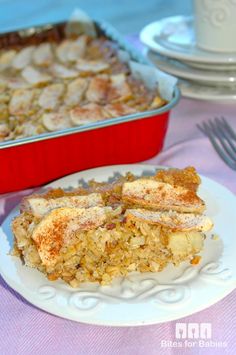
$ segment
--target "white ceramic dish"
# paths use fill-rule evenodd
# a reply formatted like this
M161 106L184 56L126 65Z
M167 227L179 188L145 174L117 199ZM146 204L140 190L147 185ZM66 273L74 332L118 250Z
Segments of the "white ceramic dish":
M199 82L211 84L220 84L229 86L236 83L236 71L222 71L206 70L202 70L198 68L194 68L187 65L182 62L160 55L148 49L146 52L147 59L153 64L161 70L167 73L174 75L179 78L187 79Z
M219 71L226 71L235 72L236 70L236 64L217 64L196 62L192 61L188 61L182 60L183 63L194 68L205 70L214 71L214 72Z
M236 44L234 35L236 32L236 24L235 20L236 16L236 4L234 0L220 0L214 1L210 0L192 0L193 7L195 35L198 46L206 50L221 52L236 52Z
M158 53L168 57L177 59L189 62L189 65L193 65L196 63L207 63L209 69L209 64L216 65L222 64L226 65L236 65L236 53L224 53L210 52L202 50L196 46L195 41L193 27L193 17L175 16L173 17L169 17L152 23L143 28L140 34L140 40L147 46Z
M182 96L195 99L214 101L226 102L231 101L235 101L236 99L236 85L234 86L232 85L227 87L220 85L216 86L212 86L197 82L186 80L179 80L179 81L178 85L181 91Z
M18 213L17 208L11 212L2 225L0 235L0 271L5 281L16 291L31 303L41 309L58 316L80 322L100 325L119 326L133 326L159 323L174 320L195 313L212 305L230 293L236 286L236 262L235 253L236 245L235 196L222 186L211 180L203 177L199 194L206 201L207 207L206 213L214 220L215 227L206 240L201 263L196 266L192 266L188 263L182 263L180 267L175 268L171 264L161 273L134 274L124 279L118 279L110 286L102 287L96 284L83 285L77 289L71 288L62 281L50 282L39 271L23 266L18 258L9 255L13 240L10 228L11 219ZM129 170L138 175L155 172L157 167L146 165L122 165L98 168L71 175L49 184L53 187L76 187L81 179L86 181L94 177L99 181L104 181L119 173L123 174ZM214 232L223 239L214 240L210 237Z

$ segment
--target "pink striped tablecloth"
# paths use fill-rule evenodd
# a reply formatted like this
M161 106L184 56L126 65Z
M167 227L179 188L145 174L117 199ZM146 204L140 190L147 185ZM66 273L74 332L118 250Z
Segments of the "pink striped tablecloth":
M0 278L0 355L56 354L61 355L84 354L119 354L123 355L180 354L236 354L236 290L224 299L207 309L191 316L181 319L181 322L192 323L212 323L212 339L218 342L225 342L225 348L205 348L196 347L192 348L186 347L182 348L166 347L161 346L163 340L175 342L175 321L151 326L118 328L88 325L77 323L51 315L32 306L6 285L4 281ZM222 162L213 149L207 138L202 135L196 127L196 123L211 117L224 115L236 130L236 115L235 104L223 104L181 99L179 105L172 111L164 149L162 153L146 162L148 164L158 164L177 167L183 167L187 165L194 165L200 173L217 181L236 193L236 172L232 171ZM31 191L26 191L2 196L0 202L0 215L1 221L23 196Z

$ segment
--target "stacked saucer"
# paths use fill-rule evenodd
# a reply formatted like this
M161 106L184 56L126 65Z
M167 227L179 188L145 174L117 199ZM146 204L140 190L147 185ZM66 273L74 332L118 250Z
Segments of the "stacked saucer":
M163 19L148 25L140 32L140 41L147 46L146 55L149 61L160 69L179 78L179 85L183 96L200 99L211 100L236 100L236 53L222 53L206 51L197 47L195 42L192 17L176 16Z

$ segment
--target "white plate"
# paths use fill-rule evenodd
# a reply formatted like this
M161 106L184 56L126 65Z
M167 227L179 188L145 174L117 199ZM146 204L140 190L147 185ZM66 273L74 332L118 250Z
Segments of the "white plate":
M208 63L208 69L210 64L232 64L236 65L236 53L221 53L206 51L202 50L196 46L195 41L193 27L193 17L175 16L174 17L170 17L157 21L146 26L140 33L140 40L151 49L165 56L189 62L189 65L200 63Z
M236 86L231 86L225 87L220 85L218 86L209 86L199 82L198 83L193 81L183 80L179 80L178 85L181 91L182 96L196 99L205 100L226 102L231 101L235 101L236 99Z
M202 70L197 68L193 68L179 61L165 57L154 52L150 50L146 50L146 55L149 61L161 70L165 72L176 76L179 78L187 79L206 83L211 84L220 84L229 86L236 83L236 71L222 71L206 70Z
M12 245L12 237L10 226L12 218L18 213L17 209L11 212L2 225L0 236L0 271L5 281L15 290L31 303L39 308L58 316L80 322L100 325L119 326L129 326L160 323L181 318L202 310L212 305L230 293L236 286L236 260L235 256L236 242L235 196L222 186L211 180L203 177L199 194L206 201L207 207L206 213L214 220L215 227L206 240L200 265L192 266L187 262L176 268L170 265L163 271L159 273L134 274L124 279L116 279L112 286L100 286L96 284L84 285L77 289L71 288L62 281L50 282L39 271L23 266L19 259L8 254ZM155 172L156 167L147 165L122 165L99 168L85 171L68 176L49 185L55 187L76 187L79 181L94 178L100 181L104 181L118 173L124 174L125 172L130 171L138 175ZM212 232L218 234L223 240L215 240L211 239Z
M188 61L182 60L183 63L194 68L205 70L220 71L226 71L235 72L236 70L236 64L215 64L209 63L211 64L205 63L190 61Z

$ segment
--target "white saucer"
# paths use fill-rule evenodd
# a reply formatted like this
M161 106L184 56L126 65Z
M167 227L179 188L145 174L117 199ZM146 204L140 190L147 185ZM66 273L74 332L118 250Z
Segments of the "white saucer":
M192 61L182 60L183 63L194 68L206 70L221 71L236 71L236 64L227 64L229 63L223 64L217 64L197 62Z
M227 87L219 86L209 86L199 83L191 81L185 80L180 80L178 84L179 87L181 91L182 96L190 98L205 100L224 101L235 101L236 99L236 86Z
M193 27L193 17L175 16L157 21L146 26L140 33L140 40L151 49L165 56L189 62L189 64L204 63L208 63L208 68L210 63L219 65L220 64L232 64L236 65L236 53L221 53L206 51L202 50L196 46L195 41Z
M203 70L198 68L194 68L189 66L182 62L162 56L148 49L146 51L146 56L150 62L161 70L165 72L173 75L179 78L187 79L212 85L219 84L225 85L229 86L236 83L236 70L232 71L225 71Z

